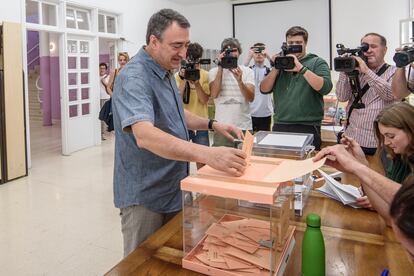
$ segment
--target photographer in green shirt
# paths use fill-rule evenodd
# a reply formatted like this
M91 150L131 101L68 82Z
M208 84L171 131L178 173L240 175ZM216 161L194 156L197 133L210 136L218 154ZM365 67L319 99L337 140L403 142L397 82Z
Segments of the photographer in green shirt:
M286 54L293 58L294 66L292 69L278 69L275 67L261 82L260 89L263 94L273 93L274 99L274 120L273 131L304 133L312 133L314 136L313 144L318 151L321 145L320 127L324 112L324 107L323 96L329 93L332 89L332 85L329 66L323 59L313 54L306 53L306 49L308 38L308 34L306 30L299 26L293 26L286 33L286 40L287 46L296 46L300 45L303 50L299 53Z

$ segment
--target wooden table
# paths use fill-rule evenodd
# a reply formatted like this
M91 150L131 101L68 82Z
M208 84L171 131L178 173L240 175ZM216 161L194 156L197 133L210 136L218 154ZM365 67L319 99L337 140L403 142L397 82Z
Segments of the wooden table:
M301 269L301 245L304 231L306 227L305 218L308 213L318 213L322 219L322 231L325 239L326 255L326 275L380 275L384 268L389 268L392 276L403 275L414 275L414 267L405 250L395 238L391 228L385 226L383 221L376 212L348 207L312 191L303 216L293 218L292 222L296 227L295 239L296 245L284 275L300 275ZM182 213L180 213L151 236L138 248L109 271L106 275L201 275L198 273L182 269L181 265L182 251Z

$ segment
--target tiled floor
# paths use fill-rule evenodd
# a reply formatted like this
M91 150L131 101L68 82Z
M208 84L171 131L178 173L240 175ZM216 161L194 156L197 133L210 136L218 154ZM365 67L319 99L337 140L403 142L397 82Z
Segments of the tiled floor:
M29 172L29 176L0 186L0 275L101 275L107 271L122 258L122 239L118 211L113 205L112 182L114 137L104 140L102 145L81 151L70 156L61 156L60 151L60 126L46 127L31 124L32 134L32 167Z

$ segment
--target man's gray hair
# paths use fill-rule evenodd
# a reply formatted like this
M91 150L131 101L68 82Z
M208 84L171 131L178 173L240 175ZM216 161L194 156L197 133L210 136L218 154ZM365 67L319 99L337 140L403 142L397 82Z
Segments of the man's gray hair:
M152 15L148 23L147 27L146 42L148 46L150 40L150 36L153 35L160 40L162 40L162 36L164 32L173 22L177 22L178 25L183 28L189 28L190 24L186 18L182 15L176 11L171 9L163 9Z
M240 55L242 52L241 45L237 38L227 38L226 39L225 38L221 44L221 49L222 53L226 48L237 48Z

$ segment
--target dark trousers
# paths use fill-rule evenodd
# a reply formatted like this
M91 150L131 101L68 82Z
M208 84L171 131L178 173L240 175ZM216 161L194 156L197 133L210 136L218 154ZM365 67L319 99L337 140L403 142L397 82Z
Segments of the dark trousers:
M371 156L375 155L376 151L377 148L373 148L361 147L361 148L365 155Z
M272 129L273 131L282 132L303 133L309 133L314 135L313 146L315 146L315 150L320 150L321 146L321 127L317 125L312 125L292 124L274 124Z
M365 155L371 156L375 155L376 151L377 148L372 148L362 147L361 145L361 148ZM339 133L338 131L337 138L337 143L340 144L341 144L342 134L343 136L344 131L340 131Z
M270 131L271 129L271 116L265 117L253 117L252 115L252 120L253 132L262 131Z

